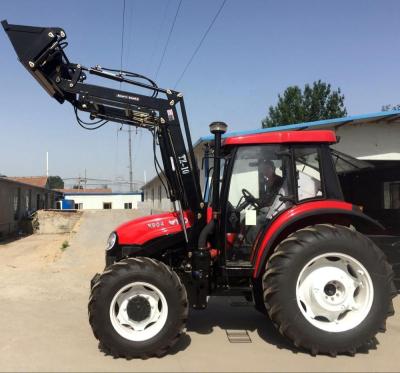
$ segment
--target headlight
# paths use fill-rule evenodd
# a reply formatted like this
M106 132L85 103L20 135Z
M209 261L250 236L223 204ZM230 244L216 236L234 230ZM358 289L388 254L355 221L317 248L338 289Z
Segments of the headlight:
M115 232L112 232L109 237L107 241L106 251L107 251L113 248L117 240L117 236Z

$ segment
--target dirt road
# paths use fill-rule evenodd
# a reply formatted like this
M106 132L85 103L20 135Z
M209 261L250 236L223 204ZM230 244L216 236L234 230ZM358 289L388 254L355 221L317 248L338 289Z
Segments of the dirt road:
M312 357L307 354L293 351L286 341L278 335L268 321L247 304L233 299L212 299L206 311L191 312L187 333L170 354L161 359L133 360L113 359L99 351L97 342L93 336L87 318L87 302L89 290L89 282L93 274L104 267L104 244L109 233L115 225L132 217L134 212L101 211L97 212L85 212L75 235L54 235L32 236L0 246L0 371L7 371L242 371L400 371L400 364L396 358L400 336L400 297L395 298L396 316L389 319L387 333L378 335L379 344L376 350L360 354L355 357L341 356L334 358L324 356ZM61 246L67 240L70 246L63 251ZM241 344L233 333L239 332Z

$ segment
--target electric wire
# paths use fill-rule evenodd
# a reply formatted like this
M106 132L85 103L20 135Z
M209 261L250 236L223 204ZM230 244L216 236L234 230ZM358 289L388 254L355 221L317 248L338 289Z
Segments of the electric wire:
M127 12L128 15L127 20L127 32L128 30L127 37L127 42L126 57L125 59L128 63L129 64L131 52L131 45L133 44L134 40L134 26L133 17L135 5L135 3L133 0L129 3L131 4L130 12Z
M162 55L158 66L156 71L155 78L156 80L159 72L165 57L166 51L170 41L173 30L175 26L176 21L182 2L182 0L179 0L179 2L173 21L170 28L166 43L164 47Z
M182 79L192 62L193 62L194 58L198 52L207 36L212 27L219 16L221 12L224 7L227 0L223 0L223 1L214 17L203 35L200 41L187 63L177 81L174 86L174 90L175 89Z
M125 14L126 0L123 0L123 5L122 22L122 29L121 46L120 64L120 71L122 72L123 57L124 45L125 24Z
M158 46L160 42L161 34L162 29L165 23L166 19L167 12L169 8L171 1L172 0L167 0L169 1L165 1L166 6L165 6L162 18L162 22L159 23L159 28L158 28L156 41L154 44L150 59L150 63L149 66L153 66L153 64ZM155 75L155 70L154 73Z

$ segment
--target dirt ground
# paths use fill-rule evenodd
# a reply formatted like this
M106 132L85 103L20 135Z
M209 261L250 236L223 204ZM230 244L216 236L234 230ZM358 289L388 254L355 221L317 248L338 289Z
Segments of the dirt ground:
M257 312L248 304L239 299L211 299L208 310L191 312L187 332L170 354L162 358L129 361L105 356L98 348L97 340L93 337L87 318L87 303L89 291L89 282L94 273L101 270L104 265L104 244L109 233L117 224L134 216L134 211L109 211L91 212L84 212L75 234L35 235L0 246L0 371L7 371L241 371L400 371L400 363L396 357L400 338L400 297L395 298L396 315L388 320L387 333L378 335L379 346L368 353L359 353L356 357L340 356L333 358L325 356L312 357L305 353L294 351L288 343L278 335L266 318ZM62 245L66 240L69 246L62 250Z

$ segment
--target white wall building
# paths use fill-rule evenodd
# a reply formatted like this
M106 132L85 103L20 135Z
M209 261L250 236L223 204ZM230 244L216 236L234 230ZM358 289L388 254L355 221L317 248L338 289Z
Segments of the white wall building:
M65 200L73 200L76 209L81 209L86 210L93 209L97 210L102 209L137 209L139 204L143 201L143 194L135 192L129 193L96 192L88 189L75 192L65 192Z

